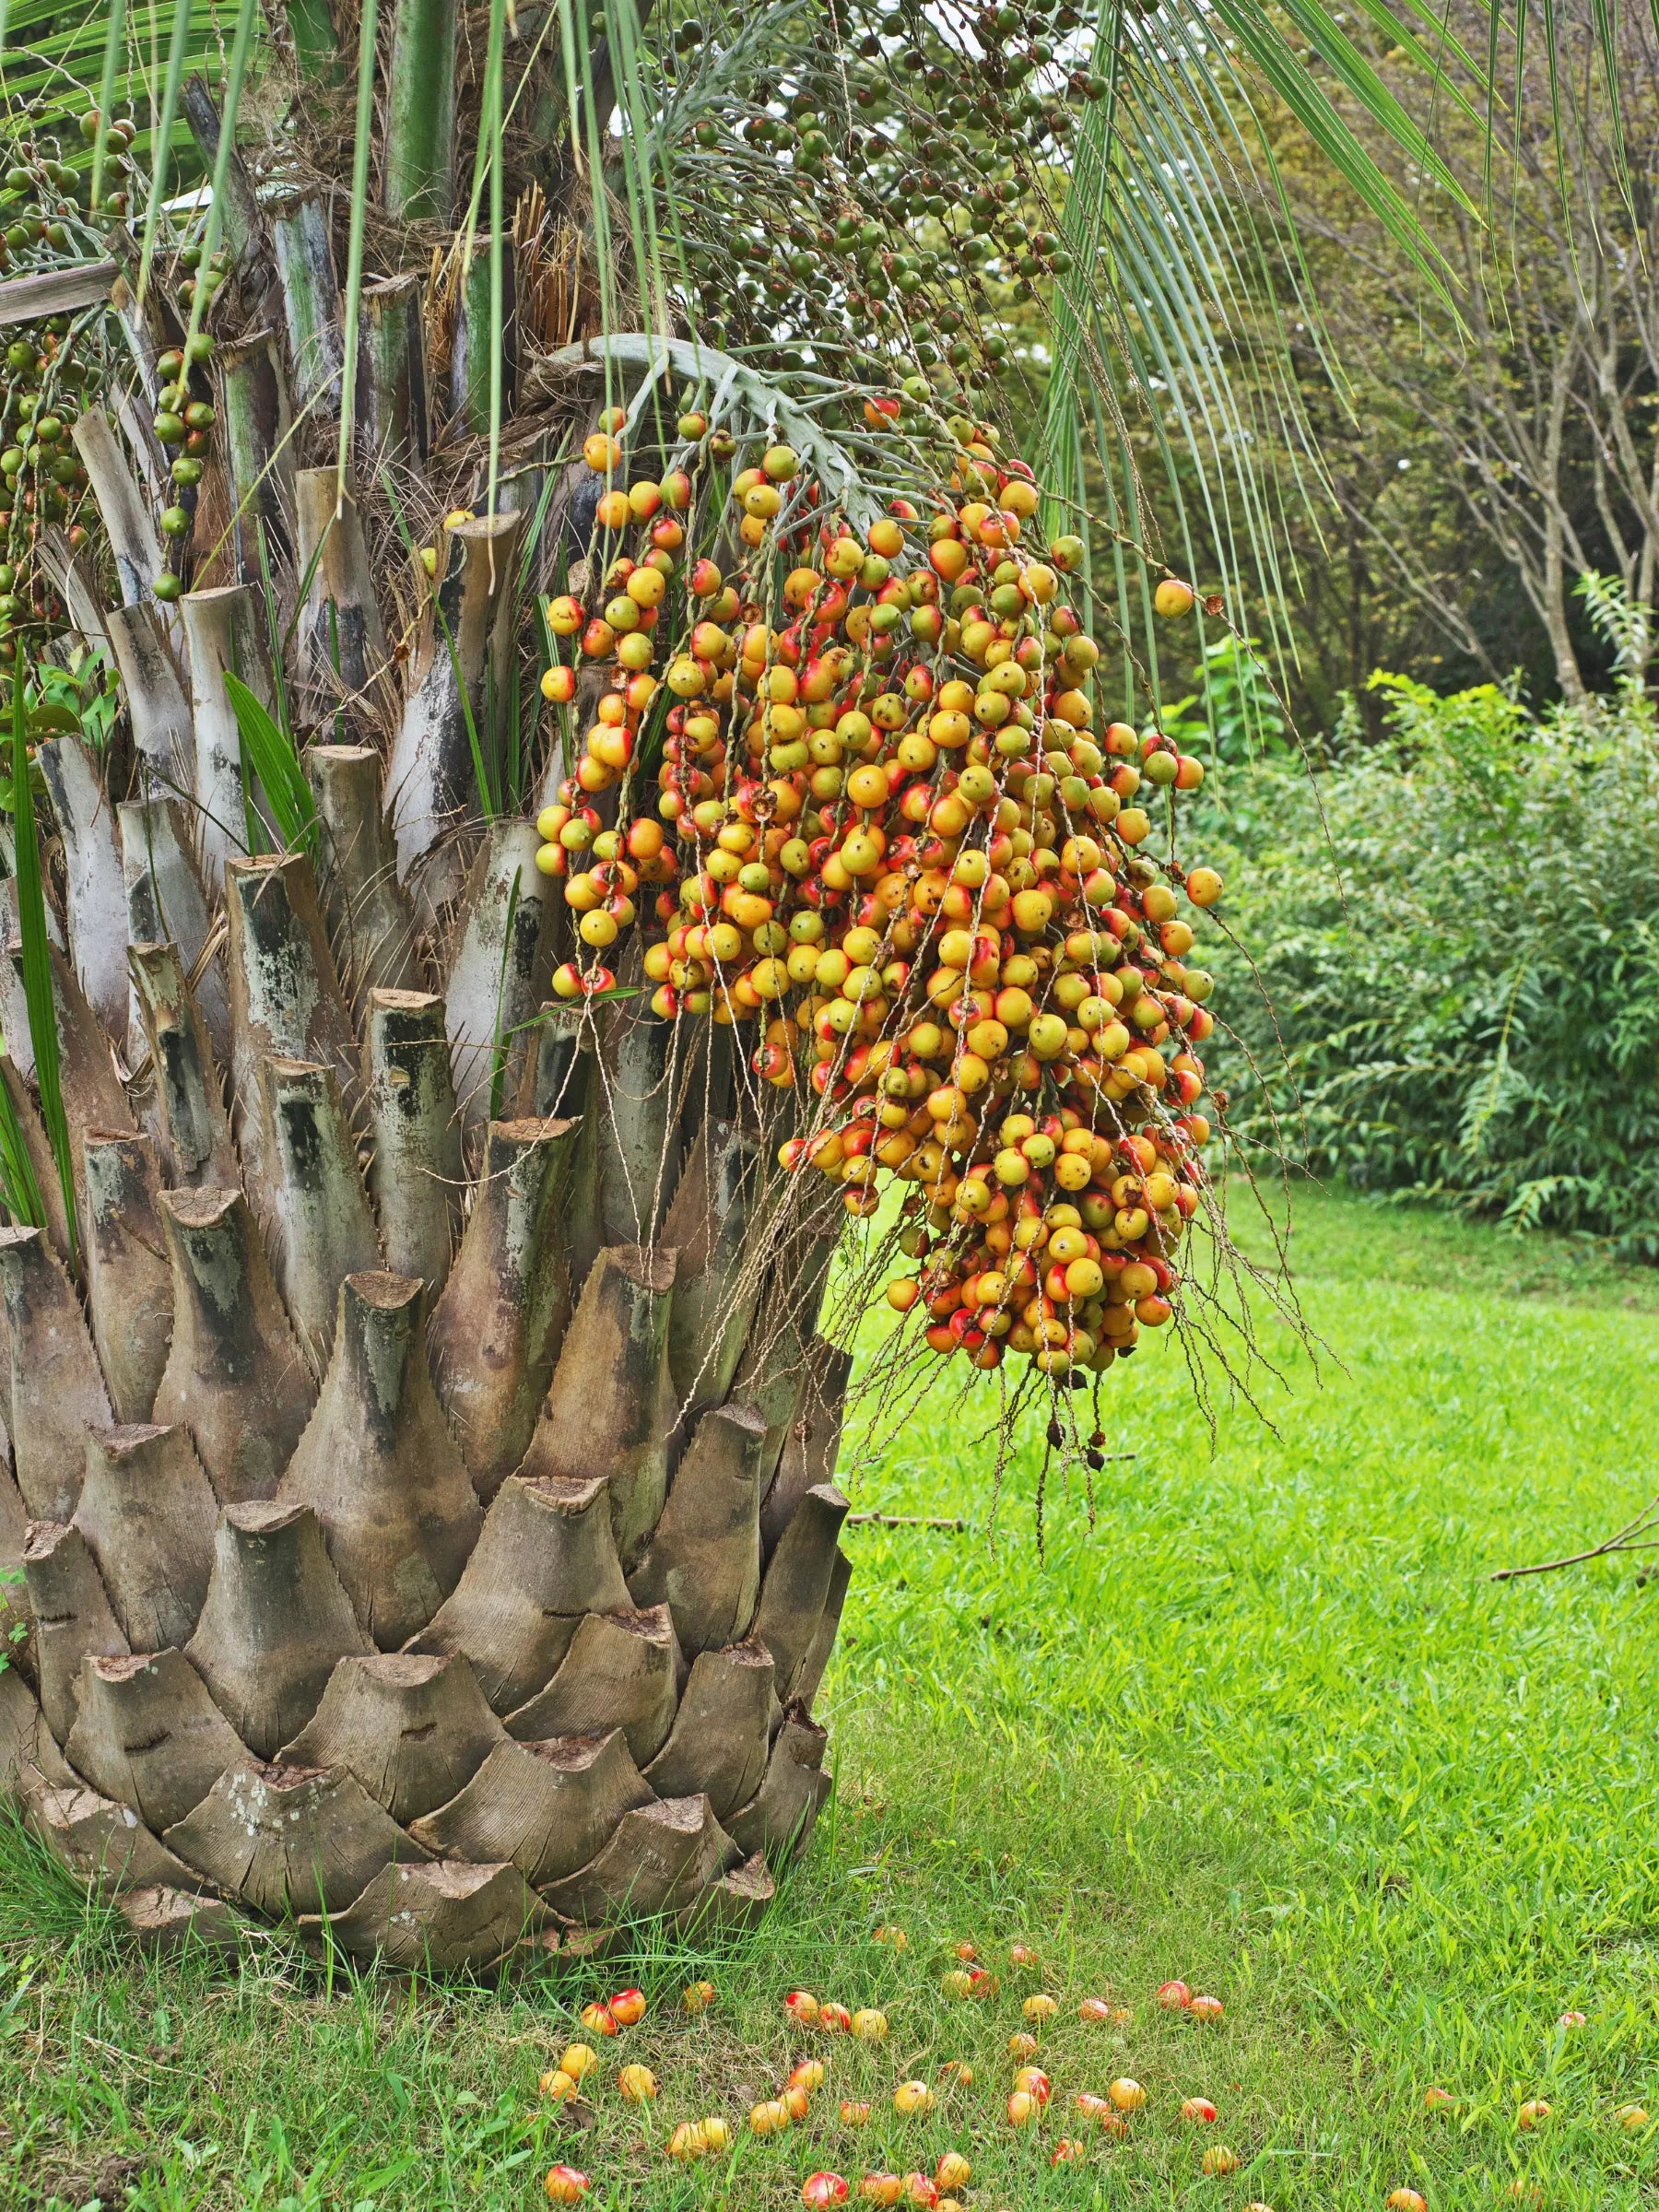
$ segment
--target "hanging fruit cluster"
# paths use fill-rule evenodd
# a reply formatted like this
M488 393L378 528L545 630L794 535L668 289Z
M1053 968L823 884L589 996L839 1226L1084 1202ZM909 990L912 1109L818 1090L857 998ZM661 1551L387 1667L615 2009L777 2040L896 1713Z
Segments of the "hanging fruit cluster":
M88 369L76 349L74 327L68 315L55 315L32 325L16 326L6 347L0 388L0 665L14 665L20 641L46 639L64 612L36 554L42 527L61 529L73 550L86 542L88 475L70 436Z
M854 1217L876 1214L888 1179L911 1187L900 1244L918 1268L888 1285L895 1309L924 1308L928 1346L991 1369L1014 1350L1053 1376L1102 1369L1174 1310L1177 1247L1204 1197L1204 1065L1211 978L1192 961L1199 919L1223 888L1215 870L1151 856L1155 831L1203 779L1199 761L1120 721L1095 731L1096 645L1065 595L1082 542L1062 536L1039 559L1025 545L1040 495L1024 465L998 455L995 433L962 419L948 480L927 515L904 500L855 533L789 446L774 445L732 477L722 527L738 554L733 573L684 553L697 502L685 472L620 488L619 409L586 442L588 465L606 477L597 524L638 551L613 554L597 604L554 600L549 627L572 651L542 679L547 700L592 715L556 800L540 817L542 869L561 880L582 950L554 979L570 998L615 988L610 948L644 918L643 967L658 1016L744 1026L758 1077L800 1095L807 1128L782 1147L783 1166L834 1178ZM709 451L705 419L689 413L680 434ZM1163 601L1175 613L1192 603L1183 585Z

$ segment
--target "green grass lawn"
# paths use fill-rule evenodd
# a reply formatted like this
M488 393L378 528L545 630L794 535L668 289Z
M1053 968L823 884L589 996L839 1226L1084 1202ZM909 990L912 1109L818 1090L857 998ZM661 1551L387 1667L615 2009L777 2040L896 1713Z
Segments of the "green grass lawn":
M855 1529L857 1577L830 1686L839 1794L778 1911L747 1948L609 1959L582 1981L526 1974L498 1989L397 1989L322 1973L274 1939L231 1973L206 1965L147 1971L13 1838L0 1850L0 2204L382 2212L534 2206L555 2157L594 2175L592 2204L782 2208L812 2169L929 2168L951 2146L972 2161L971 2207L1152 2205L1371 2207L1406 2183L1440 2206L1651 2206L1659 2194L1659 2126L1627 2135L1612 2113L1639 2098L1659 2113L1658 1592L1637 1587L1638 1559L1499 1586L1490 1570L1594 1541L1657 1490L1652 1434L1659 1282L1554 1244L1335 1199L1300 1199L1297 1274L1310 1320L1331 1352L1317 1381L1290 1328L1268 1324L1288 1379L1253 1412L1221 1407L1213 1442L1167 1347L1138 1358L1112 1446L1138 1453L1100 1477L1092 1529L1078 1496L1051 1495L1043 1565L1032 1541L1033 1450L1010 1468L994 1552L978 1536ZM654 2009L621 2043L662 2077L662 2097L643 2124L607 2089L594 2130L574 2143L536 2110L535 2077L564 2044L582 1998L639 1979ZM924 1418L856 1485L859 1506L984 1517L990 1475L964 1421ZM1041 2045L1055 2093L1041 2127L1017 2136L1003 2115L1022 1994L1037 1986L1062 2000ZM1149 2092L1126 2143L1089 2134L1085 2164L1050 2167L1074 2094L1127 2073ZM791 2031L781 1999L794 1985L888 2013L890 2038L873 2049ZM807 2124L765 2143L742 2132L746 2111L806 2053L830 2065ZM733 2154L688 2171L661 2156L671 2123L712 2112L740 2124ZM958 2059L975 2070L925 2121L894 2114L892 2085ZM1003 1983L989 2001L947 2000L939 1987L958 1941L973 1941ZM1152 1993L1172 1975L1225 2000L1218 2026L1159 2011ZM684 2021L677 1993L694 1971L718 1984L715 2008ZM1121 2027L1079 2024L1077 2000L1097 1993L1129 2009ZM1204 2178L1201 2150L1221 2140L1240 2154L1235 2175ZM1220 2110L1213 2127L1182 2122L1181 2098L1202 2093ZM839 2124L839 2096L873 2101L865 2130ZM1038 1947L1035 1978L1007 1969L1010 1940ZM869 1941L880 1922L908 1932L901 1956ZM1552 2116L1522 2133L1517 2108L1541 2097ZM1456 2100L1439 2118L1423 2109L1431 2084Z

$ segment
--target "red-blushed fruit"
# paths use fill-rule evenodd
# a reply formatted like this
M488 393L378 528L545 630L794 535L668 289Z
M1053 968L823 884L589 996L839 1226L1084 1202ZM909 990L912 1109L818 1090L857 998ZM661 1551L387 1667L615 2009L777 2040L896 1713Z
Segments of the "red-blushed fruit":
M748 2119L749 2131L755 2136L763 2137L782 2132L789 2126L791 2116L787 2106L782 2099L761 2100L751 2108Z
M1039 2100L1029 2091L1015 2089L1008 2097L1006 2102L1007 2116L1013 2127L1022 2128L1031 2124L1039 2118L1041 2108Z
M1587 2023L1587 2016L1581 2010L1567 2010L1559 2017L1558 2026L1565 2030L1584 2027Z
M550 2202L561 2205L577 2204L587 2194L590 2184L588 2176L571 2166L557 2163L546 2175L544 2184L545 2193Z
M967 2087L971 2085L974 2078L974 2072L971 2065L963 2061L953 2060L943 2062L938 2069L939 2078L948 2086Z
M814 2025L818 2020L819 2009L818 2000L810 1993L804 1990L793 1990L784 1998L785 2008L801 2025Z
M1038 1953L1034 1947L1022 1942L1016 1942L1010 1946L1009 1958L1013 1967L1023 1969L1035 1969L1039 1962Z
M878 2041L888 2034L888 2022L886 2014L876 2008L867 2007L859 2009L853 2014L849 2030L855 2039L866 2041Z
M714 2002L715 1994L714 1984L704 1980L688 1984L682 1995L682 2010L692 2015L700 2013Z
M589 2045L578 2042L568 2045L559 2061L559 2068L569 2076L579 2081L599 2065L598 2053Z
M1189 2009L1192 2017L1196 2019L1208 2022L1218 2021L1223 2017L1224 2007L1222 2001L1213 1995L1196 1994L1191 1998Z
M1054 2166L1082 2161L1087 2156L1087 2147L1080 2139L1069 2136L1062 2136L1052 2153L1051 2163Z
M1540 2125L1551 2116L1552 2107L1546 2100L1528 2100L1521 2105L1517 2117L1517 2124L1522 2130L1531 2130Z
M1058 2010L1058 2001L1052 1995L1045 1993L1036 1993L1025 1998L1022 2004L1022 2014L1030 2023L1039 2024L1053 2018Z
M1179 1980L1166 1982L1159 1986L1157 1993L1157 2001L1160 2007L1167 2009L1184 2009L1191 2004L1191 1993L1187 1983Z
M809 2109L810 2092L804 2084L795 2084L785 2088L780 2100L784 2106L791 2119L798 2123L806 2120Z
M941 1990L946 1996L965 1998L971 1995L973 1990L973 1977L967 1969L958 1968L947 1971L941 1978Z
M869 2124L872 2108L869 2102L852 2100L842 2100L839 2107L839 2117L843 2125L861 2127Z
M787 2078L787 2088L803 2088L809 2091L815 2091L823 2086L826 2077L825 2063L817 2059L807 2059L797 2063L792 2069Z
M920 2171L912 2171L903 2179L902 2188L904 2200L910 2204L924 2208L924 2212L931 2212L938 2204L939 2194L936 2185L929 2175Z
M618 2031L618 2023L606 2005L595 2000L583 2006L579 2017L582 2025L591 2032L605 2036L615 2036Z
M1098 2124L1100 2131L1117 2140L1126 2140L1130 2133L1129 2120L1124 2114L1110 2109L1099 2116Z
M1073 2108L1080 2117L1096 2122L1104 2114L1112 2110L1109 2100L1090 2092L1078 2092L1073 2098Z
M1142 2110L1147 2102L1147 2092L1141 2085L1131 2077L1124 2077L1114 2079L1109 2087L1108 2094L1113 2106L1122 2113Z
M1452 2107L1454 2101L1453 2095L1441 2088L1432 2086L1426 2089L1424 2096L1424 2108L1431 2112Z
M1026 2031L1016 2031L1008 2038L1007 2048L1009 2055L1021 2062L1035 2058L1040 2049L1038 2038Z
M884 1924L877 1927L872 1936L873 1942L888 1947L897 1951L902 1951L908 1947L908 1936L902 1928L895 1925Z
M1205 2151L1201 2162L1203 2172L1211 2176L1229 2174L1237 2171L1241 2162L1238 2153L1224 2145L1216 2145Z
M809 2207L825 2207L843 2204L849 2196L849 2183L841 2174L827 2171L819 2171L808 2176L802 2185L801 2201Z
M647 2001L642 1992L636 1988L629 1988L616 1994L608 2002L608 2008L613 2018L622 2027L632 2027L644 2018L647 2008Z
M659 2084L653 2071L644 2065L631 2064L621 2067L618 2079L618 2091L625 2100L636 2103L646 2103L657 2096Z
M1040 2106L1046 2105L1052 2095L1052 2084L1047 2074L1034 2065L1022 2068L1015 2075L1014 2089L1032 2095Z
M851 2031L853 2015L847 2006L839 2003L830 2002L820 2004L817 2024L824 2032L840 2033Z
M1205 2124L1214 2123L1218 2117L1217 2108L1211 2100L1202 2096L1183 2098L1181 2109L1182 2118L1192 2122Z
M1082 1999L1077 2006L1077 2017L1080 2021L1090 2024L1111 2024L1115 2018L1114 2009L1106 1999L1096 1996Z
M925 2116L931 2113L935 2108L935 2100L932 2088L922 2080L911 2079L900 2083L895 2090L893 2100L895 2109L900 2113Z
M1649 2124L1649 2115L1645 2108L1639 2103L1632 2103L1617 2108L1613 2115L1615 2122L1627 2132L1635 2133Z
M1390 2192L1385 2201L1389 2212L1427 2212L1426 2199L1419 2192L1408 2186L1400 2186Z
M877 2206L889 2207L897 2206L902 2198L904 2186L901 2176L882 2171L865 2173L858 2187L861 2199Z
M1190 584L1171 577L1166 577L1159 582L1154 592L1154 609L1159 616L1169 618L1181 618L1190 612L1194 603L1195 595Z
M970 1941L961 1941L955 1946L955 1954L958 1959L969 1964L978 1960L979 1953L976 1946Z
M970 2162L963 2154L955 2150L947 2150L941 2157L935 2169L935 2179L939 2189L955 2193L967 2186L971 2178L971 2168Z

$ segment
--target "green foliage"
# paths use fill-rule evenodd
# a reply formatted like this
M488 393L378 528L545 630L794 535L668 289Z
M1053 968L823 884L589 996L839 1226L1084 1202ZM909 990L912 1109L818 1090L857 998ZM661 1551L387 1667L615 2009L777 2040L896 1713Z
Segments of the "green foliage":
M1227 922L1251 953L1218 951L1239 1028L1226 1058L1241 1125L1265 1143L1276 1128L1318 1173L1500 1216L1521 1229L1546 1224L1611 1238L1628 1253L1659 1257L1659 744L1652 710L1630 685L1609 709L1534 719L1510 688L1486 685L1443 699L1397 675L1371 681L1388 703L1389 735L1377 748L1348 742L1329 768L1311 776L1296 761L1267 760L1223 783L1221 822L1234 841Z
M1241 764L1265 754L1283 754L1289 748L1287 716L1254 639L1240 639L1229 632L1202 647L1200 675L1203 690L1165 705L1158 726L1183 751L1192 752L1211 763Z
M246 760L260 786L275 829L288 851L302 849L315 834L315 803L291 739L244 682L228 671L224 682L234 712Z
M14 684L12 694L11 790L17 871L16 883L23 983L41 1117L54 1159L62 1191L72 1264L78 1253L77 1223L69 1124L62 1093L54 992L22 686ZM11 1137L21 1137L14 1113L8 1112L6 1135L7 1171L13 1168ZM27 1204L34 1179L14 1185ZM38 1184L31 1194L38 1208Z

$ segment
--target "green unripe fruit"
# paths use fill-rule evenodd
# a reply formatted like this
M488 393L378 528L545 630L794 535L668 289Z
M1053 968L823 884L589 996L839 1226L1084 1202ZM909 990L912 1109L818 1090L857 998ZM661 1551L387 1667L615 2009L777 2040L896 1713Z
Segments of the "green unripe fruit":
M182 595L182 587L181 579L170 572L164 572L154 581L152 587L154 597L167 604L175 601Z
M204 473L204 464L198 459L184 457L174 462L171 471L173 481L178 485L186 488L198 485Z
M163 445L179 445L183 443L186 434L185 423L177 413L164 409L156 416L153 426L158 438Z
M192 517L189 511L180 506L171 506L164 511L159 519L159 526L162 534L170 537L182 536L187 534L191 526Z
M184 413L185 423L192 431L205 431L212 428L216 420L215 410L209 403L198 401L187 406Z

